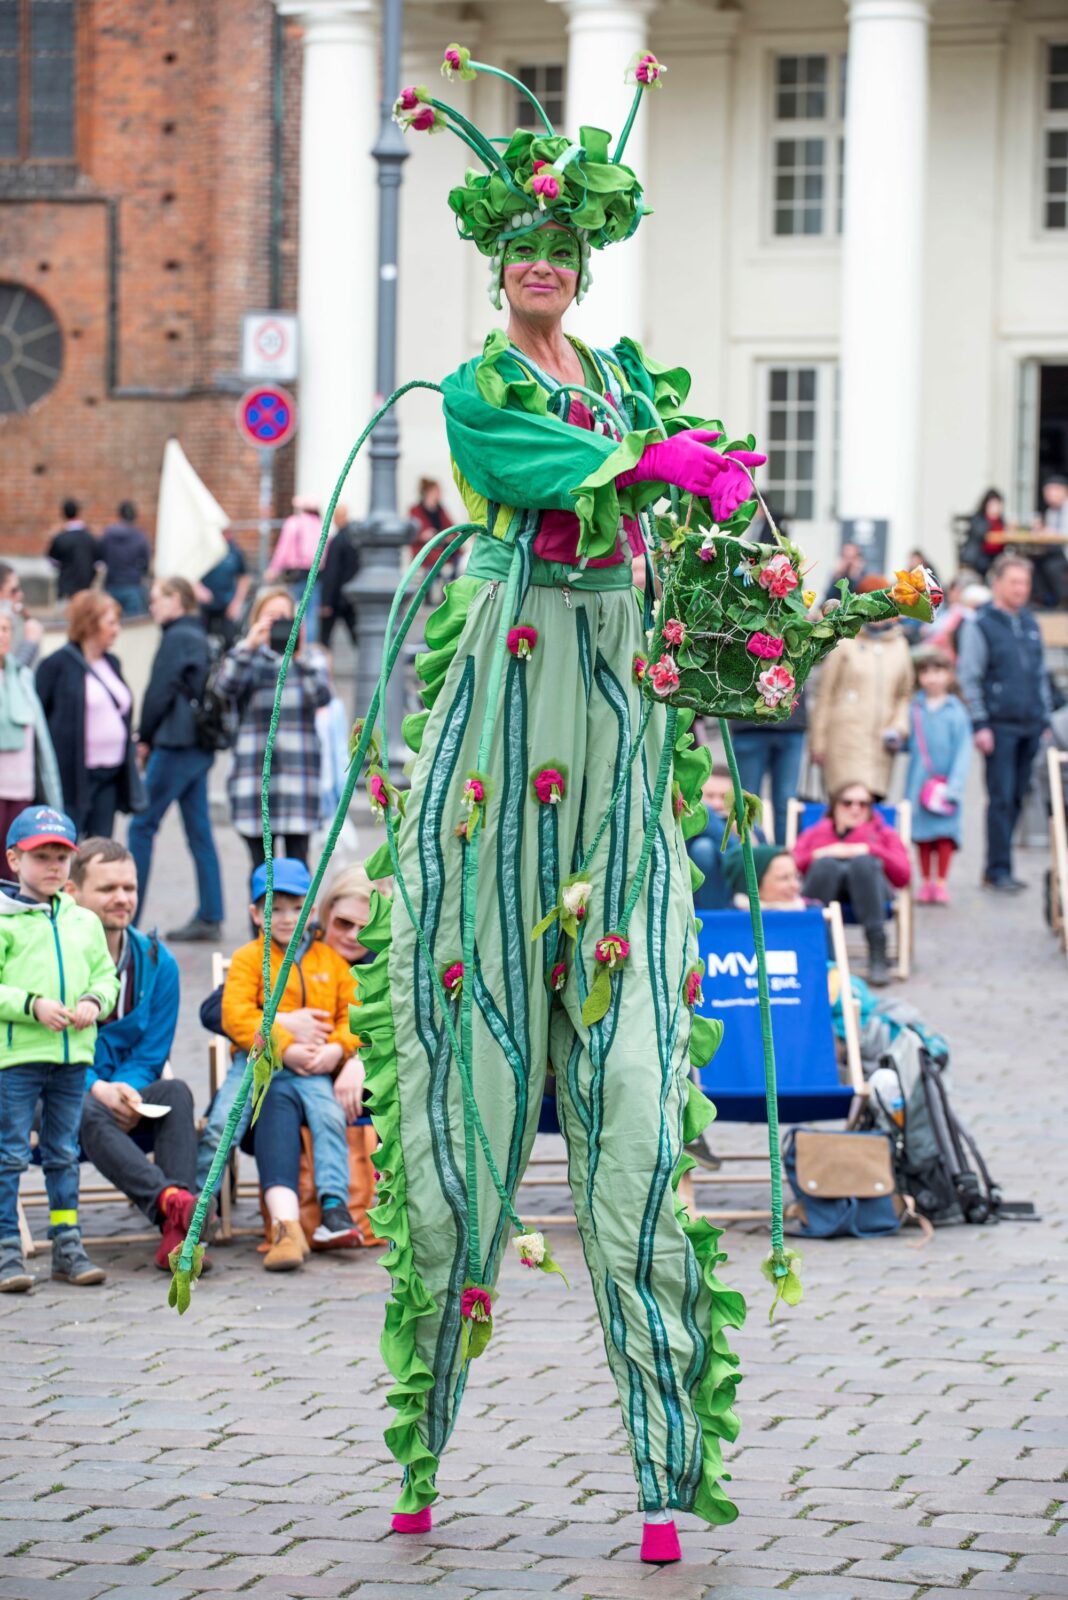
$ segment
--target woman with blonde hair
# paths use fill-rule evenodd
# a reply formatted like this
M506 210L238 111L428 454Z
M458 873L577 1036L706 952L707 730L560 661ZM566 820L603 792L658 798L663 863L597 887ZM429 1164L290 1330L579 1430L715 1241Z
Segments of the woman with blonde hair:
M68 642L39 664L35 680L57 758L65 806L80 836L112 836L116 811L139 810L143 800L130 734L132 695L122 675L121 663L112 649L120 633L121 614L118 602L107 593L86 589L73 597L67 610Z
M200 741L194 706L203 696L210 665L210 651L193 586L183 577L169 577L154 581L149 598L150 615L163 631L140 712L139 753L145 764L147 808L130 822L128 843L138 871L139 915L144 907L156 833L171 805L177 803L196 876L198 901L196 911L184 924L167 932L170 941L218 941L224 916L220 868L211 827L208 800L208 779L215 753Z
M216 690L234 701L239 717L233 762L227 784L233 825L246 842L253 870L264 861L261 809L262 774L280 664L296 607L287 589L278 586L261 591L253 606L246 635L224 656L215 681ZM318 824L321 750L316 728L316 711L329 703L331 692L326 659L320 652L305 658L298 643L283 689L278 730L274 745L269 801L270 828L276 840L284 838L286 855L307 862L310 835Z

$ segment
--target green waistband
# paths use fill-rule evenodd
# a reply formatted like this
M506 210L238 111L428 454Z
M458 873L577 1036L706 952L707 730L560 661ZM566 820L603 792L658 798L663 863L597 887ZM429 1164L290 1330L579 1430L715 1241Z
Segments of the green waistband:
M580 569L570 564L550 561L534 554L531 558L530 585L569 588L582 591L627 590L634 586L629 559L611 566ZM475 540L466 570L467 575L490 580L502 581L507 578L515 546L504 540L480 534Z

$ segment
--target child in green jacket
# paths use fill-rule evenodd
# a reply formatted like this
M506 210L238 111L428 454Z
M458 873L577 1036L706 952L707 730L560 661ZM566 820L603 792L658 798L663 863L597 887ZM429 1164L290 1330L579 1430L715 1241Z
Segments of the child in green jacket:
M102 1283L106 1275L85 1255L78 1222L79 1132L87 1067L93 1064L98 1019L112 1011L118 998L118 979L100 919L63 893L78 838L71 818L44 805L23 809L7 830L7 862L17 882L0 885L0 1292L26 1292L35 1280L25 1271L18 1228L17 1203L19 1179L31 1156L30 1136L37 1103L42 1102L40 1146L49 1202L53 1278L79 1285Z

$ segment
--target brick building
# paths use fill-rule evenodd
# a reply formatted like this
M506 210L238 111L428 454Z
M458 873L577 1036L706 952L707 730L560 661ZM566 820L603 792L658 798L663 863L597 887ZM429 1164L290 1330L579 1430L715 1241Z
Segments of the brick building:
M164 442L175 433L203 479L234 519L253 519L257 509L257 460L234 426L242 311L295 305L300 32L266 0L9 0L0 13L0 549L24 554L38 552L65 496L76 496L94 529L112 519L119 499L133 498L151 532ZM283 504L292 483L291 446L278 453L277 504Z

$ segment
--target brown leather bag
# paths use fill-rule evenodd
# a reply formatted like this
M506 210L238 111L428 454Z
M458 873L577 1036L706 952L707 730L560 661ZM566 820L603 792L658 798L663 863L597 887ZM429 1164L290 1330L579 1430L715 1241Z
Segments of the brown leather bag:
M794 1142L797 1187L802 1193L825 1199L894 1197L896 1192L889 1140L882 1138L859 1138L851 1133L820 1132L798 1128Z

